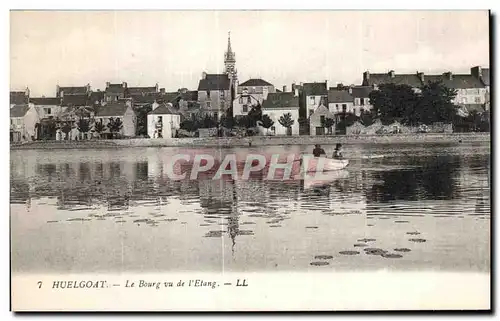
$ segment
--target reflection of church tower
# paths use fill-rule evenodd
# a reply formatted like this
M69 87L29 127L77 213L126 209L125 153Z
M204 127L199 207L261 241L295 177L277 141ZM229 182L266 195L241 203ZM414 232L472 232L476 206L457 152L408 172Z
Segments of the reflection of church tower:
M231 101L234 100L237 90L238 82L236 66L235 67L236 61L235 54L232 50L231 46L230 31L228 34L228 42L227 51L225 52L224 59L224 73L228 75L230 79L231 83Z

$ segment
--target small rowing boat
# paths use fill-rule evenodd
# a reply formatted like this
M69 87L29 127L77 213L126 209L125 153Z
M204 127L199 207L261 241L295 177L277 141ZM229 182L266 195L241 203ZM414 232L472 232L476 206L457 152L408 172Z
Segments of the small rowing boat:
M301 159L302 167L308 172L334 171L343 169L347 167L350 162L346 159L336 159L324 157L316 157L309 155L304 155Z

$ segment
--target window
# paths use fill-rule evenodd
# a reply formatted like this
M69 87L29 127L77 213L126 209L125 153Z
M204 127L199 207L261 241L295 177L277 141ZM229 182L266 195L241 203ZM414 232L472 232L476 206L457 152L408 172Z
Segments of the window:
M225 97L225 93L222 89L222 91L220 91L220 97L223 98Z
M309 98L311 104L314 104L315 102L315 97L314 96L310 96L310 100Z
M345 113L347 110L347 105L346 104L342 104L342 111Z
M206 102L207 109L208 108L212 107L211 106L211 102L207 101L209 102Z
M10 119L10 123L12 126L13 122L13 119Z
M365 98L365 105L369 105L369 98Z
M339 104L334 105L338 108L339 106Z
M240 96L239 101L240 104L243 104L243 97Z
M479 103L477 104L481 103L481 98L479 97L475 97L475 103Z
M210 91L207 91L207 96L210 100Z
M275 126L271 126L271 131L275 132L276 129Z
M248 104L251 104L251 98L249 95L247 100Z
M365 101L364 98L362 98L360 99L361 105L365 105Z
M213 115L215 119L218 119L218 113L216 112L214 112Z
M325 116L323 115L321 116L320 117L320 123L323 124L325 123Z
M47 108L46 110L46 114L49 115L51 114L51 108Z
M248 111L248 105L243 105L242 111L245 113L249 112Z

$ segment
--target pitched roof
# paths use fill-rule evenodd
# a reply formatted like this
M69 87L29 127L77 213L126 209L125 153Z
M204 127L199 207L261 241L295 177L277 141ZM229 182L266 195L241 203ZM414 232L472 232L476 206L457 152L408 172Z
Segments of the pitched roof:
M188 91L186 92L182 92L180 95L180 96L183 100L190 101L197 101L198 99L198 91Z
M263 109L278 108L282 108L299 107L299 101L298 97L294 96L294 93L286 92L279 93L269 93L266 100L263 101L262 106Z
M254 79L250 79L238 85L241 86L248 86L252 87L263 86L273 86L272 84L262 79L258 78Z
M157 87L155 86L151 87L128 87L127 90L130 95L135 95L155 93L157 92Z
M11 91L10 94L10 104L27 104L28 102L28 96L27 96L25 91Z
M93 104L93 103L89 96L87 95L72 95L68 96L64 95L62 101L62 106L85 106Z
M369 95L373 89L371 86L354 86L352 87L351 88L352 92L352 96L355 98L369 98Z
M125 92L125 86L124 88L123 84L108 84L105 91L111 93L121 93Z
M29 102L34 104L35 105L60 105L61 103L61 98L55 97L35 97L33 98L29 98Z
M334 103L349 102L353 102L353 96L346 90L330 89L328 92L328 102Z
M481 74L482 80L485 86L490 86L490 69L488 68L485 68L481 69Z
M123 116L124 114L127 110L128 106L124 103L110 103L103 106L102 106L98 109L96 113L96 117L108 117L119 116Z
M479 88L484 88L484 84L478 79L471 75L463 74L456 74L458 75L452 74L451 80L447 75L442 75L425 75L424 78L425 83L432 82L441 81L443 85L449 88L456 89Z
M165 104L162 104L152 111L147 114L150 114L161 115L170 114L179 115L181 114L168 104L164 103Z
M229 90L230 86L230 80L227 74L206 74L205 78L200 80L199 83L198 90L200 91L221 90Z
M11 108L10 109L10 117L24 117L27 112L29 109L29 105L16 105Z
M373 74L369 74L369 78L364 80L363 83L364 86L370 86L382 84L389 84L389 83L397 85L407 85L413 87L418 87L422 86L422 82L417 74L395 74L391 77L390 73L377 73Z
M59 89L57 93L59 96L61 91L63 92L63 96L66 95L78 95L87 94L88 90L88 87L86 86L79 86L75 87L59 87Z
M162 100L161 96L158 94L150 94L144 95L141 94L137 95L133 95L129 96L133 99L134 104L145 104L152 103L155 101L159 102L158 101Z
M101 91L97 91L95 92L91 92L89 99L92 104L93 104L97 101L101 102L104 98L104 96L105 92Z
M327 95L328 93L327 84L326 82L320 83L315 83L304 83L303 86L303 90L306 96L312 96Z

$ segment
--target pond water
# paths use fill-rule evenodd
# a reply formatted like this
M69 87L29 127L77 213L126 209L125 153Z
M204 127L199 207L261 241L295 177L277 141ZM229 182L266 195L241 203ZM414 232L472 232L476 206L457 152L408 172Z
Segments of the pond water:
M172 181L165 173L165 160L177 153L197 153L197 149L165 148L143 148L87 150L11 150L11 262L13 272L85 272L208 271L267 271L282 270L305 271L393 269L402 270L490 271L490 148L488 144L382 145L345 145L344 155L350 159L349 167L327 182L312 186L300 180L286 181L268 181L257 175L252 175L249 180L208 179ZM250 152L282 155L305 152L305 146L222 149L216 151L221 158L230 153ZM334 146L323 146L330 155Z

